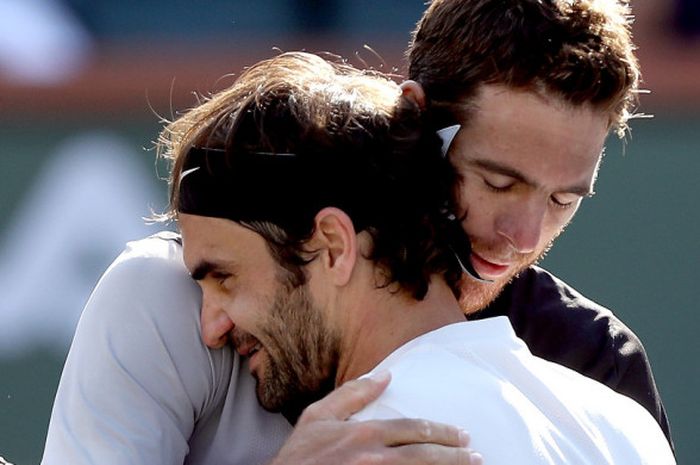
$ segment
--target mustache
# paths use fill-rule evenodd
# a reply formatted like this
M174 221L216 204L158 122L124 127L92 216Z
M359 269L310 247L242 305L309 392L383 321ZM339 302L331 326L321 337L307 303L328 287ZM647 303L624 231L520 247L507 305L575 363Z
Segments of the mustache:
M519 262L528 258L532 254L528 253L521 253L515 250L509 244L488 242L476 239L472 241L472 250L480 255L486 253L486 257L493 259L497 259L511 263Z
M248 345L253 345L260 341L251 334L235 327L231 334L231 341L234 347L240 347Z

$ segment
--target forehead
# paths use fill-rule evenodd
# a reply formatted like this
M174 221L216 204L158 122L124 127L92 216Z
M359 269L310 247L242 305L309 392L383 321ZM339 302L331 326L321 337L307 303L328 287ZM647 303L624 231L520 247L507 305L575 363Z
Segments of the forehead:
M549 98L538 93L513 89L498 85L483 85L474 100L468 121L459 132L452 153L456 163L460 164L460 158L483 158L505 164L536 178L542 178L543 182L580 182L593 177L609 128L608 115L588 106L574 106L555 98ZM561 179L546 179L552 177Z
M185 264L189 271L192 272L204 263L222 265L221 268L234 266L244 269L248 267L255 269L263 266L267 263L271 263L272 258L262 237L256 233L231 220L180 213L178 217L178 221L183 240L183 252Z

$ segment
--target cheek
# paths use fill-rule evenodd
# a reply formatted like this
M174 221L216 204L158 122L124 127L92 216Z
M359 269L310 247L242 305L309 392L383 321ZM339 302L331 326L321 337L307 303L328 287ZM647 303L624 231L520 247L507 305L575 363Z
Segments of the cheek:
M486 239L494 234L494 231L499 209L499 204L490 199L488 195L477 193L473 196L469 197L469 201L463 204L461 213L467 215L462 223L463 228L472 239Z
M567 210L556 211L552 214L548 215L547 219L545 223L541 241L543 245L547 245L562 232L565 227L571 222L580 205L579 201L575 208Z
M247 332L253 332L258 324L262 316L265 312L265 302L255 295L245 291L243 292L235 292L229 293L224 297L225 301L224 310L228 316L237 327Z
M472 209L476 209L485 202L487 201L485 194L482 189L477 188L478 185L474 176L468 173L462 175L462 177L455 189L454 195L460 215L468 214Z
M501 195L500 201L493 193L486 191L483 187L483 181L472 176L467 175L460 184L459 189L455 196L458 203L458 209L459 215L466 215L463 225L464 229L471 235L476 235L480 236L488 234L489 230L492 229L499 211L503 209L502 203L504 199Z

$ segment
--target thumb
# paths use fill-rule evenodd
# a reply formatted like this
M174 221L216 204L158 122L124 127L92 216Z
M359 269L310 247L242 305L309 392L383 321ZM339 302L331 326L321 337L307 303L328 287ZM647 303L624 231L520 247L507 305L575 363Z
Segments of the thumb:
M391 373L385 370L360 379L348 381L322 399L309 406L301 416L299 423L320 420L346 420L352 415L361 410L381 395L391 381Z

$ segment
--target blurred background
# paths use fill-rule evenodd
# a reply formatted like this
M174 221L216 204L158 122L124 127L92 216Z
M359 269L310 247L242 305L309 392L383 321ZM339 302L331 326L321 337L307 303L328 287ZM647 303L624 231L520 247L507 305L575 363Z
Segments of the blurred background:
M402 54L412 29L424 9L423 0L199 0L0 0L0 373L0 454L20 465L39 463L55 389L80 311L102 271L129 241L157 231L141 219L163 208L166 198L163 166L156 163L153 144L162 121L197 103L195 93L206 94L229 85L240 68L284 50L330 51L348 57L353 62L403 74L405 65ZM695 294L700 257L700 6L699 0L633 0L637 18L634 28L646 89L641 110L655 118L632 121L632 135L623 143L611 137L594 198L588 201L543 264L587 295L608 306L639 335L647 348L670 419L680 464L697 463L700 452L696 426L700 413L696 394L700 391L700 306Z

